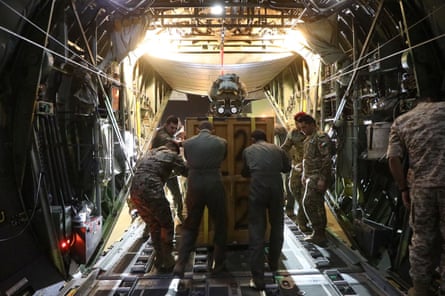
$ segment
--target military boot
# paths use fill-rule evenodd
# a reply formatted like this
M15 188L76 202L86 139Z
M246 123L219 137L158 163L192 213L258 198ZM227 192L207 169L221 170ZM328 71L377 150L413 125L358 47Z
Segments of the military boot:
M433 294L431 290L430 289L431 284L429 282L419 281L415 281L417 280L413 281L413 287L408 290L408 296L433 296Z
M160 232L152 232L151 235L151 244L154 250L154 265L157 270L160 270L162 267L163 262L162 245L160 236Z
M312 232L312 228L309 227L305 225L301 225L301 227L299 224L299 228L301 232L306 233L310 233Z
M141 236L142 239L147 240L150 236L150 229L148 225L145 225L145 227Z
M162 251L158 249L158 250L155 249L154 255L154 259L153 264L157 271L161 271L162 269L163 264L163 260Z
M213 252L213 256L212 273L218 273L222 272L226 270L225 261L226 258L225 253L225 247L216 245L215 244Z
M301 232L306 233L310 233L312 232L312 228L308 226L304 223L297 223Z
M255 290L259 290L260 291L265 290L265 284L264 279L258 278L252 278L249 283L249 287Z
M312 234L304 239L305 241L310 242L317 245L322 247L326 247L327 245L327 239L324 229L323 231L319 230L321 231L314 231L313 234Z
M183 278L186 266L189 259L190 253L194 247L195 237L196 239L196 234L189 230L183 229L179 244L178 253L178 257L174 266L173 273L175 277Z
M296 216L294 212L293 209L286 209L286 215L292 220L293 220L297 217Z
M172 243L163 243L161 253L162 251L162 266L161 271L164 272L171 272L173 269L175 265L175 262L174 257L172 254L173 248Z
M300 231L304 233L310 233L312 232L312 228L308 226L308 222L306 218L304 217L304 213L302 216L300 212L299 212L296 217L296 223L299 227Z

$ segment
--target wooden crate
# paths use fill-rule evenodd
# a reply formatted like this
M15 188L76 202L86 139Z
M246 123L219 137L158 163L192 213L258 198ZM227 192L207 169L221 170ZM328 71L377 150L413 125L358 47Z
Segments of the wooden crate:
M262 129L266 134L269 142L273 142L274 122L274 118L187 118L185 124L186 136L190 137L198 133L198 126L201 121L206 120L213 122L215 134L227 140L228 146L227 156L221 167L222 176L227 199L228 221L228 244L248 244L248 227L247 223L249 187L249 179L244 178L240 175L243 164L242 157L243 150L251 144L250 133L256 129ZM197 241L197 245L207 245L213 243L214 229L206 208L203 216Z

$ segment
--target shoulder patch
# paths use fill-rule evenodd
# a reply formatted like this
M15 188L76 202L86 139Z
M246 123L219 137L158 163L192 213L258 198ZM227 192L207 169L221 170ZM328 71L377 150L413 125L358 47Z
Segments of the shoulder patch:
M320 151L324 151L324 153L328 153L332 155L335 155L336 153L336 148L334 144L331 140L326 134L321 134L323 135L318 135L318 140L319 138L318 145Z
M317 131L317 137L319 138L323 138L327 137L326 133L325 133L322 131Z

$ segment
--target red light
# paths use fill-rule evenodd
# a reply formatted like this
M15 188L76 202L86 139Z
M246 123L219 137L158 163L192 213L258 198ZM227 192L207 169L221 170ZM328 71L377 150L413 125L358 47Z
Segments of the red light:
M61 239L60 246L61 250L63 251L67 251L69 249L70 245L70 240L68 239L63 239L62 241Z

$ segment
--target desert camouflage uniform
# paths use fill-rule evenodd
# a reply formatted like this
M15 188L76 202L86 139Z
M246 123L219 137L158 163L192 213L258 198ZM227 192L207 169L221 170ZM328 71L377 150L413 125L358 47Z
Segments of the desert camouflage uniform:
M430 282L439 258L431 258L435 248L442 242L439 247L442 252L440 260L441 284L442 295L445 295L445 256L444 252L445 230L445 173L445 102L431 102L427 103L420 103L412 110L400 116L393 122L390 133L387 157L402 157L407 153L409 161L409 172L407 180L410 188L409 192L411 200L410 223L413 233L409 247L410 275L413 281Z
M289 153L290 157L292 160L292 168L289 179L289 186L291 194L287 196L286 211L294 211L295 201L296 201L298 207L296 221L299 226L305 228L308 221L304 212L302 204L303 194L303 187L301 181L302 167L304 143L305 135L301 133L298 129L294 129L289 132L285 141L281 147L284 150Z
M303 168L303 175L302 179L305 185L305 191L303 201L303 205L306 216L312 225L315 234L324 233L327 224L327 220L324 202L324 192L320 192L317 188L317 181L321 179L325 180L329 186L331 179L331 169L332 165L331 158L331 141L326 133L319 131L306 137L304 141Z
M176 176L171 176L166 182L167 187L169 190L173 198L173 205L176 212L177 217L183 222L183 200L182 195L179 184L178 177ZM162 146L169 142L175 142L174 138L168 134L164 128L157 129L157 131L152 141L152 149Z
M138 165L132 183L130 191L131 195L131 201L137 210L139 215L148 226L153 246L156 252L156 267L161 268L168 268L173 266L174 262L171 254L173 246L174 225L169 203L165 196L163 187L166 181L170 176L174 170L180 173L185 173L185 165L181 156L163 146L162 146L146 153Z

